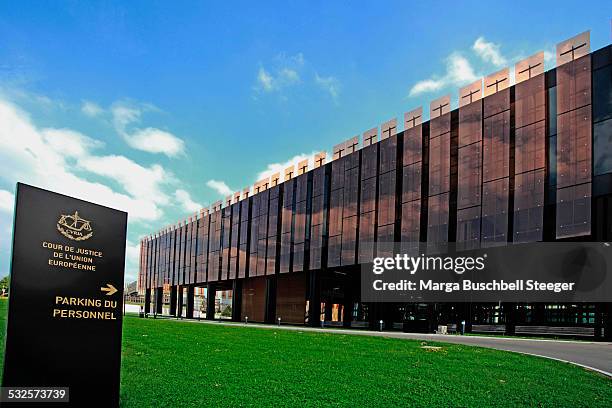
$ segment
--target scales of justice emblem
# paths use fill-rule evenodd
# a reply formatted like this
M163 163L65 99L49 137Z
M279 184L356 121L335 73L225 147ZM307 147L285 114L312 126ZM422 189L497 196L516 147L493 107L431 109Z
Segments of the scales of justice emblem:
M75 211L74 214L62 215L57 223L57 228L60 233L71 240L80 241L87 240L94 234L89 220L84 219L78 215L78 211Z

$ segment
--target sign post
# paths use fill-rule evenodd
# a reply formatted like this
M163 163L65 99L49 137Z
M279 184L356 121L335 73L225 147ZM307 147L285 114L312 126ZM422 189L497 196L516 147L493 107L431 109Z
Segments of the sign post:
M19 183L17 184L10 286L9 308L1 402L69 402L65 406L96 406L115 407L119 405L123 287L126 239L127 213Z

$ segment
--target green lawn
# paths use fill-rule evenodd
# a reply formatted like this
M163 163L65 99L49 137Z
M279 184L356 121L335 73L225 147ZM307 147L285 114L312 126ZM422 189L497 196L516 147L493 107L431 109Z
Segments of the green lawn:
M423 342L337 334L324 334L203 324L171 320L140 319L129 315L124 322L121 402L126 407L221 406L343 406L347 407L366 406L472 406L476 407L495 406L573 406L612 407L612 381L600 375L564 363L499 351L457 345L428 343L443 347L435 351L422 348ZM0 319L5 320L6 301L0 301Z

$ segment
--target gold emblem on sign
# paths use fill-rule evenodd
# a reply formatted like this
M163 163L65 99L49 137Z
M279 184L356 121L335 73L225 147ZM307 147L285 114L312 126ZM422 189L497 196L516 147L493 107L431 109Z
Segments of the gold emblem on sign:
M93 235L93 231L89 221L79 216L76 210L74 214L62 215L61 216L57 224L57 228L60 233L71 240L80 241L87 240Z

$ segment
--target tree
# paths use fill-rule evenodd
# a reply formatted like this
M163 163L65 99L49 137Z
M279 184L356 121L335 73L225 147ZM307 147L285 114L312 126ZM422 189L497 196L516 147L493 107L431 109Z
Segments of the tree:
M8 275L0 279L0 293L4 295L4 294L8 294L9 288L9 277Z

